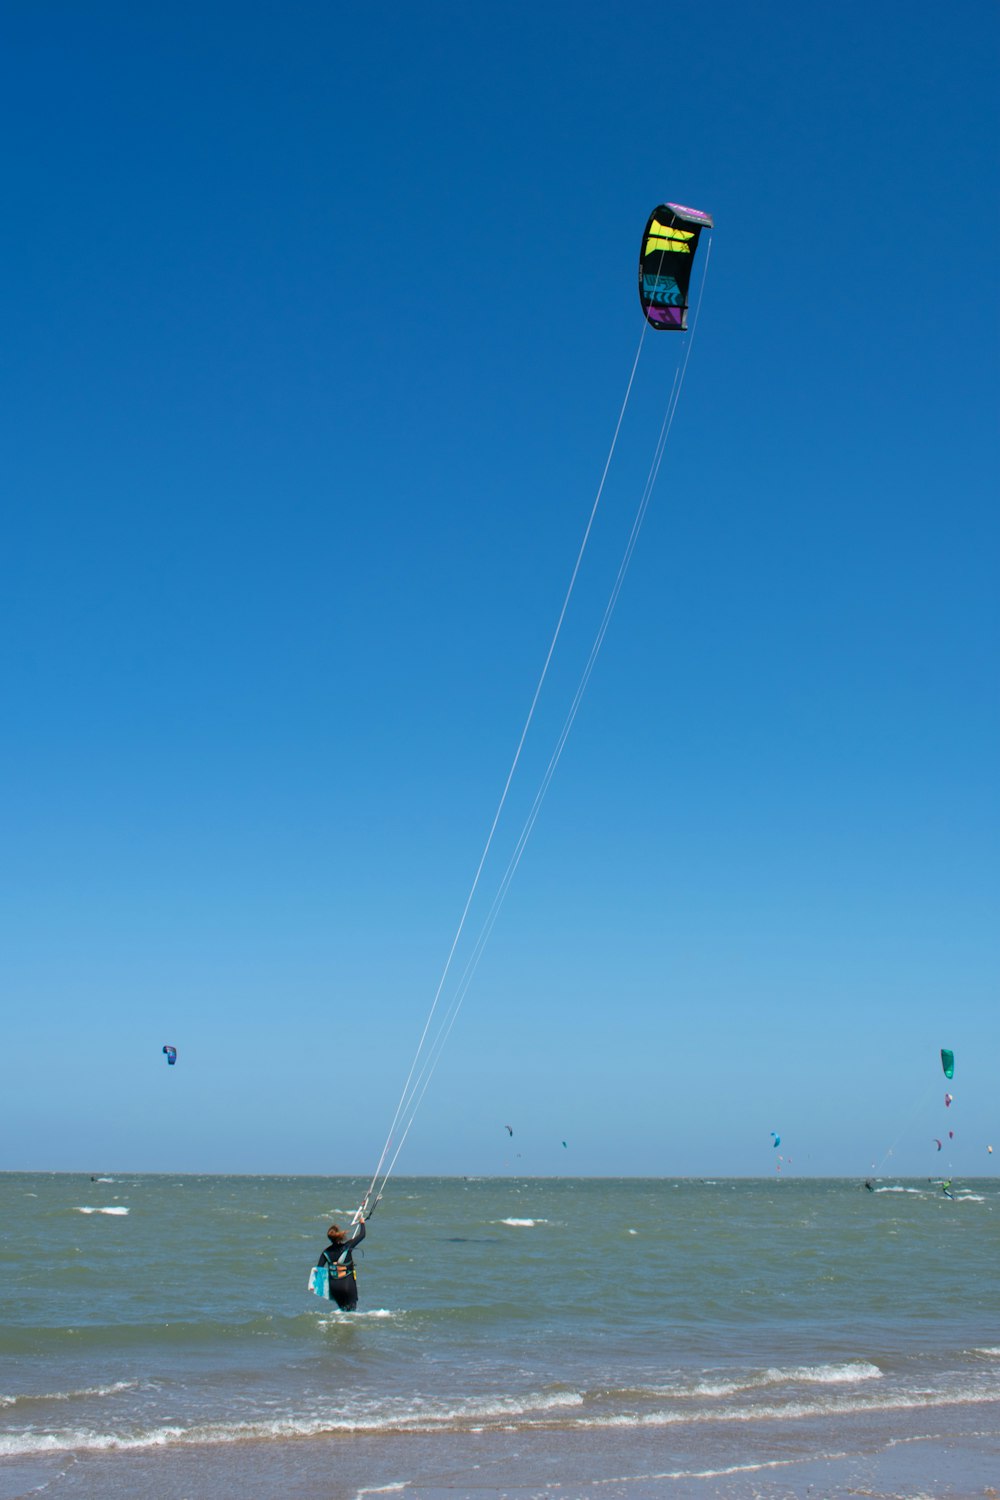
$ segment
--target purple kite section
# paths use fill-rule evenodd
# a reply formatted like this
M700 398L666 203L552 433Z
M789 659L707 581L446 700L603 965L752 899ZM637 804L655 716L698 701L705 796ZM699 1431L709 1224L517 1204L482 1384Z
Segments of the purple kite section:
M661 308L650 305L646 310L646 316L650 322L666 326L679 328L683 328L683 316L685 309L681 307L667 307Z

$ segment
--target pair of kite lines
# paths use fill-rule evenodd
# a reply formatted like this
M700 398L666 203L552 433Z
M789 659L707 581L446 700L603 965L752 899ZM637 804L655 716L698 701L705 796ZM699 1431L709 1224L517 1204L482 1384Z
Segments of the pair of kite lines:
M553 750L528 813L463 970L446 1005L441 1002L535 714L576 585L629 404L648 330L687 332L691 273L701 232L714 226L710 215L678 204L661 204L649 215L639 257L639 297L645 320L600 478L553 633L505 782L436 989L377 1164L359 1211L370 1215L380 1201L469 988L538 817L541 807L573 726L609 626L657 480L686 373L703 296L711 247L709 235L690 334L679 356L659 432L625 549L588 657Z

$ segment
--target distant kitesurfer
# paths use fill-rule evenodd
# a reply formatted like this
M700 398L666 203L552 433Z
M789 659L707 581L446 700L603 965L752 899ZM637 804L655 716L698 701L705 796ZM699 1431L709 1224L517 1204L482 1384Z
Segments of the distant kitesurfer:
M952 1185L952 1180L949 1180L942 1182L942 1190L943 1194L953 1200L953 1195L950 1190Z
M874 1185L871 1179L869 1178L864 1181L864 1188L871 1192L875 1191Z
M359 1211L356 1228L350 1235L336 1224L331 1225L327 1232L330 1245L323 1250L317 1262L317 1268L329 1267L328 1296L343 1310L352 1311L356 1308L358 1300L357 1283L352 1251L366 1236L364 1214Z

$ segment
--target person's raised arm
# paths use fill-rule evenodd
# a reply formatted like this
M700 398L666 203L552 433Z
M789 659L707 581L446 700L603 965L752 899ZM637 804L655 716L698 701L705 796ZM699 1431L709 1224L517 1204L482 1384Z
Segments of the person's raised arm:
M351 1250L363 1240L366 1236L366 1228L363 1214L359 1212L357 1224L352 1234L346 1239L341 1247L341 1252Z

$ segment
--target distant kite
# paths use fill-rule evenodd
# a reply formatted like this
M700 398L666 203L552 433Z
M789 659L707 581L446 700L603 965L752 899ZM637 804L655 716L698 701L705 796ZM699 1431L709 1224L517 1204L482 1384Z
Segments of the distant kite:
M942 1142L939 1138L934 1138L935 1143L936 1147L939 1152L942 1150Z
M776 1149L781 1143L781 1137L772 1131L770 1132L773 1142L773 1148Z
M949 1107L953 1101L953 1094L945 1092L944 1101L946 1107Z
M949 1049L942 1048L940 1053L942 1066L944 1075L950 1080L954 1077L954 1052Z
M177 1048L171 1045L163 1045L162 1052L166 1055L167 1059L168 1065L172 1066L176 1064L177 1054Z
M512 1137L513 1133L512 1127L508 1124L503 1127L508 1131L509 1136Z

